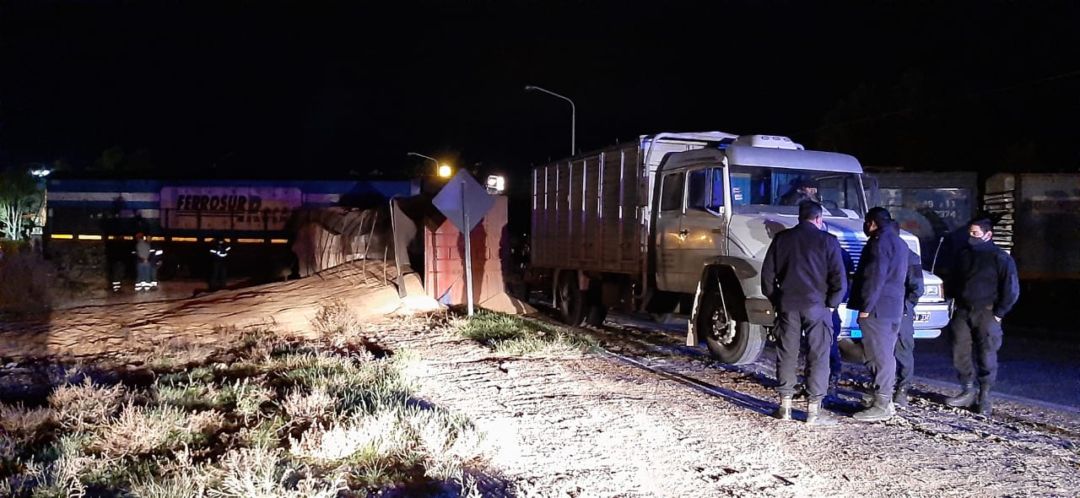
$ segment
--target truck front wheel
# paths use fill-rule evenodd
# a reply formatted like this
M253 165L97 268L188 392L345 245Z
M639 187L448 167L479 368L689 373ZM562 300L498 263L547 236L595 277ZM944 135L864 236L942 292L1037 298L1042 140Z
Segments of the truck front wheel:
M737 365L753 363L760 356L766 341L766 336L764 327L743 321L735 321L732 328L730 324L732 320L725 313L719 293L715 291L704 295L698 315L697 328L701 337L703 337L710 352L718 361L728 364Z

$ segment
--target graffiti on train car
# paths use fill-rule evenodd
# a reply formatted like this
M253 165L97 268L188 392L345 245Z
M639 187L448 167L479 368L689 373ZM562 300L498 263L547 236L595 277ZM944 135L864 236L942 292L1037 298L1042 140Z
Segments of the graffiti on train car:
M164 187L161 191L162 224L169 229L270 231L283 231L292 213L302 205L303 197L299 188L259 187L177 187Z

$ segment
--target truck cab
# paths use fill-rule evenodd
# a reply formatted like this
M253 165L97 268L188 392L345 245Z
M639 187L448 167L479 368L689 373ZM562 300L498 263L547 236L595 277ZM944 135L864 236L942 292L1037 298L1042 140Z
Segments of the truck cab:
M656 170L648 225L655 286L658 291L694 296L687 336L688 346L697 346L702 340L720 361L739 364L756 360L776 319L773 308L760 291L760 268L772 238L779 232L798 224L798 202L809 197L824 207L827 230L839 239L849 276L853 275L867 237L862 231L863 215L869 208L861 164L851 155L807 150L785 137L750 135L710 147L667 155ZM925 292L915 311L916 338L936 337L948 320L948 306L943 297L941 279L924 270ZM841 337L860 338L855 312L842 305L837 311ZM914 253L920 253L919 239L904 231L900 235Z

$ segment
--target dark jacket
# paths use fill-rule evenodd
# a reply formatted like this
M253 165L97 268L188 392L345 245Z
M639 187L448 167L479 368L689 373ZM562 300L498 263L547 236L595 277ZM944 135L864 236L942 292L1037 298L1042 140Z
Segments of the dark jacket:
M1011 309L1019 298L1018 277L1014 259L991 241L976 245L970 245L960 252L955 265L949 275L950 280L947 289L950 297L955 298L957 306L969 309L974 309L990 307L996 317L1003 318Z
M908 272L910 250L900 237L896 223L888 223L873 233L861 253L859 264L854 277L848 308L865 312L876 318L899 319L903 315L906 290L905 283Z
M846 288L846 281L840 245L836 237L819 229L810 222L801 222L796 226L778 233L769 246L762 268L761 288L763 293L779 311L804 311L816 306L836 308L842 301Z
M920 257L913 251L909 251L909 255L908 270L905 282L905 313L909 316L913 316L914 309L924 292L924 286L923 271Z

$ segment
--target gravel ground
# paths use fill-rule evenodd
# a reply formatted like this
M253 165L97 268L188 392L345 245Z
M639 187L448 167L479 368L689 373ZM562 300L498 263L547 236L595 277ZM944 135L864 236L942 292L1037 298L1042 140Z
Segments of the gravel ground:
M766 415L776 406L763 365L743 369L721 368L701 354L686 350L669 334L616 326L580 331L600 339L606 351L577 358L496 358L477 345L451 337L422 332L389 334L378 340L414 350L424 356L423 389L426 398L468 414L488 431L493 443L491 466L521 494L585 496L1071 496L1080 495L1080 422L1066 414L1051 413L1005 402L991 420L939 404L942 394L921 385L911 409L885 424L862 424L847 418L837 427L810 428L798 422L780 422ZM841 414L859 409L848 391L849 402L838 405ZM849 384L858 379L856 373L847 375Z

